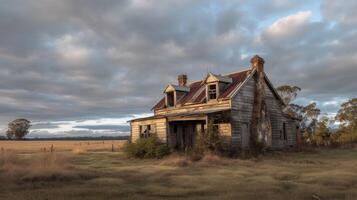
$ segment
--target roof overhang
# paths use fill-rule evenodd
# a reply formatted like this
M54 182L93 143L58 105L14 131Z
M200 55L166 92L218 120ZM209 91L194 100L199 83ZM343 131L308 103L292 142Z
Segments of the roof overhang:
M190 88L185 86L182 86L174 85L170 83L170 84L167 85L164 90L163 93L175 91L179 91L188 92L190 91Z
M232 78L220 75L212 74L214 73L209 72L204 81L206 83L217 82L232 83Z
M211 114L219 112L222 112L232 110L229 108L218 108L214 109L208 109L197 111L192 111L180 113L175 113L163 115L156 115L148 117L132 119L127 122L142 121L156 119L164 118L177 117L184 117L204 115Z

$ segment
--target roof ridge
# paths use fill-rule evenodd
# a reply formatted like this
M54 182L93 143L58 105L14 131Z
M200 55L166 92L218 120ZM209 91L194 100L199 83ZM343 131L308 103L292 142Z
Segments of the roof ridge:
M252 70L248 68L243 70L242 70L228 73L221 76L226 76L238 73L242 73L241 72Z
M215 75L226 76L242 72L252 70L248 68L247 69L239 70L241 71L236 71L225 74L216 74L212 73ZM202 79L198 80L190 81L186 84L190 85L193 84L197 82L201 82L205 79Z

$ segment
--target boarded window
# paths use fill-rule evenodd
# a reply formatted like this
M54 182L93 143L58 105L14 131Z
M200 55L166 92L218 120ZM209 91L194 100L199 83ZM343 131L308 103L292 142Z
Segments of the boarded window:
M174 92L168 92L166 93L167 99L167 107L173 107L175 102L174 99Z
M217 99L217 85L215 84L212 84L208 85L208 100Z

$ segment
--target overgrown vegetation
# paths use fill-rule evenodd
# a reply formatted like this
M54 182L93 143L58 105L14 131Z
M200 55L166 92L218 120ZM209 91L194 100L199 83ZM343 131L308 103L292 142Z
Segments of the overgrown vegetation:
M57 153L39 153L31 157L31 160L22 158L13 151L1 151L0 156L0 178L12 179L25 182L42 181L56 181L69 180L74 179L79 177L79 174L73 170L70 164L71 159L68 155Z
M357 143L357 98L353 98L341 104L341 106L337 114L334 118L329 118L326 116L320 116L321 112L316 103L313 102L305 106L290 103L296 98L297 94L301 89L296 86L289 86L285 85L277 88L277 90L282 97L286 105L284 111L290 115L301 120L300 126L303 136L303 140L306 145L320 146L344 146L348 145L353 146ZM331 125L335 124L339 123L337 130L330 129Z
M128 199L132 200L151 199L193 199L197 200L232 199L264 199L268 200L303 199L318 199L355 200L357 196L357 149L323 149L310 152L279 152L266 154L257 158L243 159L227 159L220 156L208 154L198 161L193 161L188 157L175 154L168 156L161 160L129 159L120 151L112 152L109 147L98 149L98 145L103 141L94 141L89 145L85 142L72 142L70 146L67 141L59 141L56 150L59 154L39 152L41 147L51 145L54 141L44 141L40 143L36 141L0 141L0 146L12 151L4 150L7 161L8 170L0 169L0 180L1 200L34 199L49 199L53 200L74 199L96 200L101 199ZM83 147L85 145L88 152L81 154L75 154L68 148ZM23 173L17 173L14 167L10 167L10 163Z
M196 141L195 145L193 149L190 153L191 153L190 157L191 156L197 157L197 159L200 159L204 157L204 155L213 155L211 154L227 157L232 157L237 156L238 152L238 148L233 148L230 142L230 138L220 135L218 130L213 125L211 120L209 120L207 124L207 129L203 132L198 133L196 137Z
M142 138L138 139L135 143L128 141L124 146L124 151L127 155L128 157L139 158L161 158L169 154L170 150L167 144L161 143L157 137L157 136L154 135L146 138Z

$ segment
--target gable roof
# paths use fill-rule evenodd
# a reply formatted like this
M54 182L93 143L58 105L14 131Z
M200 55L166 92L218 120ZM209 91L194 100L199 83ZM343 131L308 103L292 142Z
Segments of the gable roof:
M227 83L232 83L232 78L231 78L227 76L217 75L210 72L209 72L204 81L206 84L208 81L213 82L217 82L215 81Z
M186 95L177 102L177 104L183 105L188 104L203 103L206 98L206 94L205 90L206 86L205 84L205 80L199 80L201 81L196 81L191 83L188 85L189 91ZM225 75L226 76L217 75L220 77L224 77L229 80L230 78L232 81L224 91L220 95L218 98L219 99L227 98L231 97L232 93L236 87L238 87L249 75L252 70L248 68L248 70L241 71ZM165 107L165 98L162 98L152 109L152 110L161 109Z
M182 86L174 85L170 83L171 84L168 84L166 88L165 87L164 92L171 91L180 91L189 92L190 88L185 86Z

